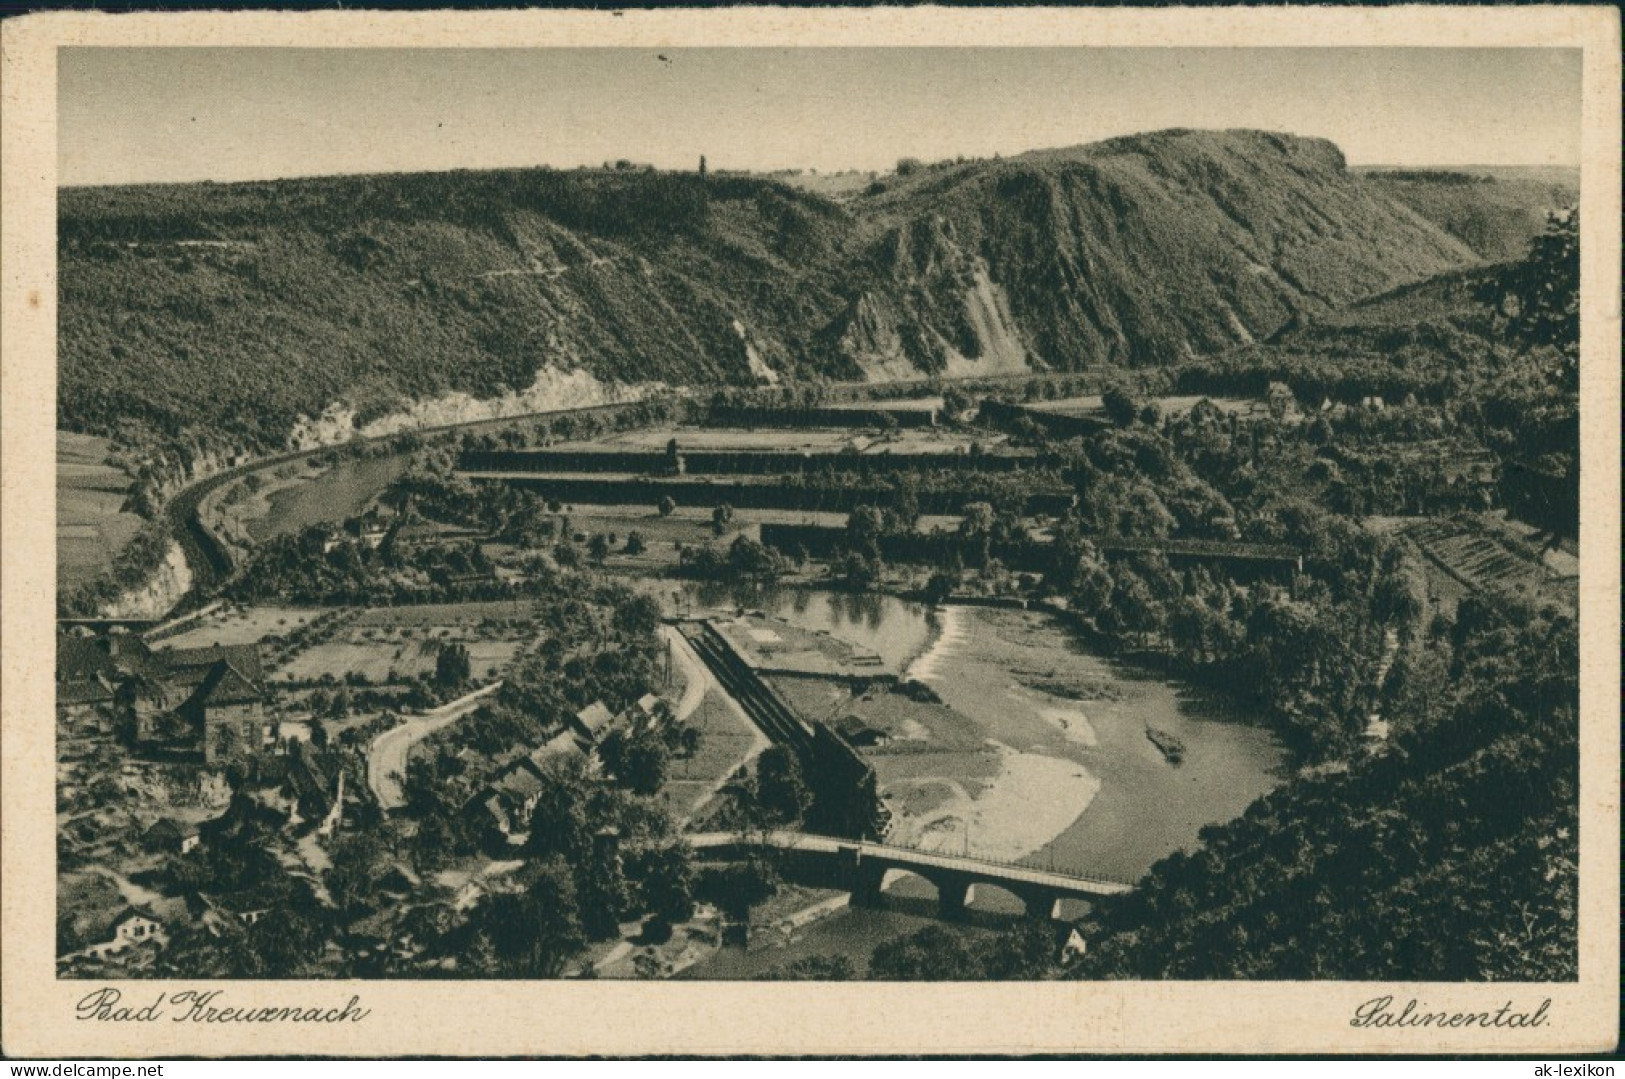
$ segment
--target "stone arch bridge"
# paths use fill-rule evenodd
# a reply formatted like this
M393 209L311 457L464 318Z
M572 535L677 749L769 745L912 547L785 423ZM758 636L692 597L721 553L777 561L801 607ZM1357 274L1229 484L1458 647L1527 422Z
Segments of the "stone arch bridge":
M687 837L698 853L723 856L765 846L823 863L826 878L851 892L853 904L878 906L888 874L901 871L922 877L937 888L939 914L948 920L962 917L978 884L994 885L1020 899L1029 916L1054 917L1060 899L1094 899L1131 893L1133 885L1123 882L940 852L788 831L771 831L763 833L704 833Z

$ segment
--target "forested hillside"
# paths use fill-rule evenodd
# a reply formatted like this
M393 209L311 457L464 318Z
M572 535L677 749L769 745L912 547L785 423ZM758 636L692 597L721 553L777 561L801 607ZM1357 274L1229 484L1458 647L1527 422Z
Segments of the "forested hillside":
M1203 831L1204 849L1160 862L1132 896L1094 927L1100 941L1076 972L1079 977L1407 980L1571 980L1578 974L1574 924L1578 858L1578 636L1573 614L1500 595L1464 602L1453 626L1434 630L1412 650L1391 681L1386 707L1415 725L1383 755L1356 765L1349 774L1296 783L1254 804L1242 820Z
M1479 200L1486 225L1463 226L1450 213L1416 210L1415 183L1355 175L1330 143L1257 132L1171 132L1004 160L905 166L840 203L763 177L661 173L630 166L565 172L544 169L63 190L60 199L60 427L173 446L201 433L262 450L281 447L298 419L341 403L364 420L452 390L485 397L531 386L540 370L587 372L604 383L733 384L1174 362L1243 344L1412 281L1476 264L1497 232L1498 214L1533 214L1526 190L1509 201L1493 181L1450 188L1451 207Z
M1544 229L1549 212L1557 208L1578 204L1579 171L1556 169L1496 170L1395 170L1372 170L1364 174L1368 184L1398 200L1461 241L1487 261L1506 261L1523 255L1530 241Z

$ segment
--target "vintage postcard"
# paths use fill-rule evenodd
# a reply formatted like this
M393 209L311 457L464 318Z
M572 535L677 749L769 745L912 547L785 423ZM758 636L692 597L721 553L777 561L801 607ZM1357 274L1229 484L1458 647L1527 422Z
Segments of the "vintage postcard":
M1325 10L685 10L606 12L55 15L0 25L4 96L3 1041L12 1056L1580 1052L1613 1046L1618 1009L1619 19L1613 8Z

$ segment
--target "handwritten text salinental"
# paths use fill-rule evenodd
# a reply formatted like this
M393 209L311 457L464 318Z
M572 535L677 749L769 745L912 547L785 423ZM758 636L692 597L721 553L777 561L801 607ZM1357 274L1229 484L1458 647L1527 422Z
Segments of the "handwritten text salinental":
M1551 999L1546 997L1536 1007L1521 1009L1511 1001L1496 1009L1479 1011L1434 1010L1414 997L1398 1005L1393 996L1382 996L1365 1001L1358 1006L1350 1020L1350 1027L1371 1029L1417 1027L1450 1028L1474 1027L1507 1029L1536 1028L1547 1025Z

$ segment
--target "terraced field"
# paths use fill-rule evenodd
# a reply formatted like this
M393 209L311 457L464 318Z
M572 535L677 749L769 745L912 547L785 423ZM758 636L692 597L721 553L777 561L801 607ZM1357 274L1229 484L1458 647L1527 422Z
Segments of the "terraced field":
M1460 519L1431 520L1411 526L1406 532L1432 560L1463 585L1476 590L1499 588L1538 590L1552 583L1554 576L1541 563L1513 550L1490 533Z
M142 518L123 509L131 483L130 475L108 461L110 446L105 438L59 431L57 435L57 573L59 589L68 589L93 578L109 566L121 548L140 530Z

